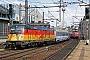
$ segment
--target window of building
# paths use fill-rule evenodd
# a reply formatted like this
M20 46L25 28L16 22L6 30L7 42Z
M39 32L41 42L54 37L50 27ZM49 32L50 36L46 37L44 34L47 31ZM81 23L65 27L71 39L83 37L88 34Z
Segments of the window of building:
M7 4L6 3L6 8L10 9L9 8L9 5Z
M7 36L8 26L9 25L5 22L1 22L0 20L0 36Z
M0 12L0 16L1 18L1 14Z

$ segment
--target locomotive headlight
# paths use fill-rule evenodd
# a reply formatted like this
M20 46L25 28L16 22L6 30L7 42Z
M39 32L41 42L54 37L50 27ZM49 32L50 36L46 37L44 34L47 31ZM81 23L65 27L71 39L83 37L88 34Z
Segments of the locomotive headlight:
M24 35L20 35L19 40L20 41L22 41L24 39Z

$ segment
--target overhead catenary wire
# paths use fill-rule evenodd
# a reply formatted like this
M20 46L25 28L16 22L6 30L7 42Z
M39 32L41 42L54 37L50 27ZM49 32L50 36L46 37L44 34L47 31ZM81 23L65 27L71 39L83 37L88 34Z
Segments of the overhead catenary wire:
M78 4L80 2L73 2L75 3L71 2L73 4ZM77 7L76 10L75 15L76 17L77 11ZM44 8L50 8L45 6L44 6ZM55 1L53 0L52 0L53 2ZM69 1L69 3L70 3L70 2ZM58 4L57 3L57 5L58 5ZM56 6L55 5L55 7L56 7ZM41 8L42 8L42 7L41 6Z
M69 16L71 15L68 16L66 12L68 11L65 11L65 14L69 19L71 22L72 20Z
M29 0L29 3L34 6L36 6L38 3L36 2L39 2L39 4L43 6L39 1L37 0L38 1L33 0L35 1L35 3L32 3L31 0ZM40 9L42 12L43 14L44 11L44 10L40 8L36 8L36 9ZM44 14L47 16L46 13L46 11ZM41 13L40 10L39 12ZM30 8L31 8L31 7L30 6Z
M53 14L49 12L52 16L56 19L56 18ZM40 2L38 0L36 1ZM47 8L49 9L48 6ZM43 4L42 3L42 5L43 5ZM47 14L47 16L48 16L48 15Z
M82 10L81 5L80 7L82 12L84 13L83 8ZM79 5L80 5L80 4L79 3Z
M69 18L70 21L72 21L72 19L70 17L71 17L70 13L68 13L68 11L66 9L65 14L66 14L66 16ZM69 14L67 15L67 14ZM67 14L66 14L67 13ZM69 16L68 16L69 15ZM69 17L70 16L70 17Z
M50 20L48 21L53 20L58 20L59 21L49 10L50 7L52 8L57 6L51 6L46 7L42 4L44 7L44 8L48 8L48 14L45 16L49 16L49 13L53 18L53 19L49 17L48 18L50 19L44 19L46 20ZM59 7L58 5L57 7ZM39 0L37 0L37 1L38 1ZM52 2L52 4L53 4L53 3ZM50 3L50 5L51 5L51 4Z
M82 20L76 17L84 17L84 16L78 16L76 15L78 13L78 8L79 6L76 7L76 12L75 12L75 16L72 17L75 17L76 19L81 20ZM81 6L80 6L81 12L84 13L84 10L81 8ZM80 5L80 4L79 4Z
M48 14L41 8L39 8L43 13L44 11L45 16L49 17L48 16ZM39 3L43 6L44 6L41 2ZM38 0L36 1L40 2Z
M78 6L76 6L76 10L75 15L76 16Z
M34 7L36 5L38 6L38 4L41 4L42 6L45 6L44 4L49 4L49 2L42 4L42 2L39 1L38 0L36 1L36 0L34 0L35 1L35 4L32 3L32 2L30 2L31 0L27 1L30 2ZM48 14L42 8L38 8L41 9L41 11L45 12L45 15L48 16ZM77 13L77 8L76 8L75 17ZM54 0L52 0L52 2L55 2L56 0L54 1ZM51 7L51 6L48 7L46 6L48 8ZM81 9L83 13L82 7ZM49 13L53 15L52 13ZM52 4L51 2L50 4ZM87 0L86 0L87 1ZM24 1L23 1L24 2ZM58 5L58 4L57 4ZM58 6L57 6L58 7ZM54 16L55 17L55 16ZM70 20L71 20L71 19Z

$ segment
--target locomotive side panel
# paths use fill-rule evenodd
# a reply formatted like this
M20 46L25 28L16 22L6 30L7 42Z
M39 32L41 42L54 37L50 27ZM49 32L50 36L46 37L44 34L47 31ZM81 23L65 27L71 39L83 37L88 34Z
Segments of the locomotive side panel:
M50 39L56 40L54 39L56 38L55 35L54 31L50 31Z
M24 47L29 45L33 45L34 47L34 45L40 43L38 44L43 43L45 42L45 43L53 41L55 41L54 38L55 40L54 30L49 29L51 28L44 27L40 27L42 26L36 27L35 25L35 28L25 24L16 24L12 26L8 33L8 40L6 42L6 47L11 48L15 48L19 46L20 47Z

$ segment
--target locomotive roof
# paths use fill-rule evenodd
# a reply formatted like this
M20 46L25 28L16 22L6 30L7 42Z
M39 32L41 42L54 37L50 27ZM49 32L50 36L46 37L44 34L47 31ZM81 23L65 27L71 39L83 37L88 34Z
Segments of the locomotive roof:
M39 26L33 26L26 24L13 24L12 27L15 26L23 26L33 29L45 30L54 30L50 28L49 27Z
M17 26L22 25L29 25L27 24L14 24L11 26L15 25L19 25Z
M66 30L56 30L54 31L61 32L69 32Z
M42 26L35 26L36 29L43 30L52 30L50 28Z
M15 26L24 26L29 28L34 29L34 27L27 24L13 24L12 27Z

